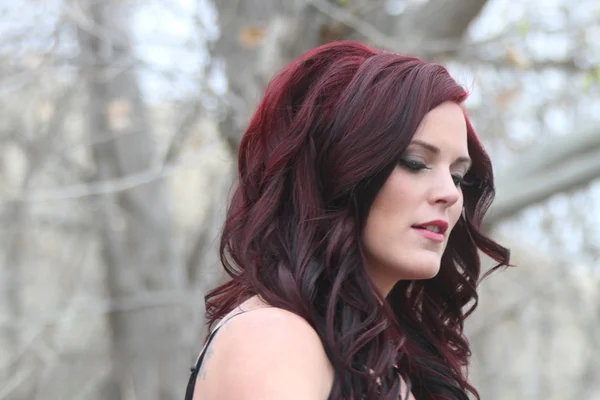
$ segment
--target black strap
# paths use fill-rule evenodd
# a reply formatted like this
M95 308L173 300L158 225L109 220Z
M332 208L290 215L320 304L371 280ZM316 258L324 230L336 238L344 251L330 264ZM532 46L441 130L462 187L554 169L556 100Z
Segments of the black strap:
M212 332L209 337L206 344L195 365L190 368L190 372L191 372L186 391L185 400L193 400L193 395L194 389L199 371L200 368L207 350L212 340L220 328L220 327Z
M208 338L206 343L195 365L190 368L191 372L186 391L185 400L192 400L195 386L198 374L206 353L209 347L211 342L221 327L228 321L236 316L252 310L244 310L246 311L241 311L230 316L225 320L212 332Z

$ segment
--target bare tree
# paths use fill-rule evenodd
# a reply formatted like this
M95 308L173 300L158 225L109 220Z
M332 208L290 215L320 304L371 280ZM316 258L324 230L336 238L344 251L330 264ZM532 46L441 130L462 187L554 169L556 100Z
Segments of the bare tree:
M337 39L356 39L391 51L414 54L447 65L454 76L472 78L480 97L467 105L475 127L495 159L498 195L485 226L494 235L509 234L519 268L493 278L482 287L482 308L470 322L476 383L485 399L594 396L598 389L592 377L598 374L597 352L578 352L597 343L598 309L591 305L598 278L563 274L575 264L593 265L600 255L597 224L599 138L591 110L597 109L600 84L593 39L600 9L594 2L567 2L543 10L562 13L564 26L549 26L535 0L506 4L493 0L198 0L198 9L167 0L143 2L67 0L38 12L38 2L13 2L0 6L0 13L38 15L30 27L10 28L0 43L0 264L0 355L0 385L0 399L61 398L87 399L182 398L188 367L198 352L206 329L203 323L203 295L223 277L215 250L233 177L237 144L268 80L289 61L311 47ZM177 23L198 25L176 43L162 35L140 36L139 21L165 25L171 11ZM196 63L182 70L179 60L170 64L143 57L149 45L159 52L176 47L196 56ZM187 86L173 97L147 88L149 72L153 81L171 84L187 73ZM502 6L525 13L522 19L503 18L497 31L476 36L480 22L510 16ZM550 35L551 58L533 51L540 35ZM569 125L557 130L547 115L552 110L567 113ZM555 382L553 371L570 376L576 389L568 390ZM228 89L221 91L208 77L226 73ZM514 137L511 123L517 119L531 124ZM528 216L527 228L535 218L539 228L524 232L520 216ZM217 21L205 14L207 3L215 6ZM207 36L211 23L219 26L220 36ZM569 236L578 240L575 252L568 253ZM568 50L561 53L555 39L568 41ZM520 257L529 240L532 255ZM144 13L159 7L160 18ZM568 349L581 357L564 357ZM560 353L543 351L547 345ZM405 8L392 11L391 3ZM204 56L206 42L210 58Z
M180 368L189 357L183 329L186 313L182 307L184 278L174 256L169 208L162 181L152 181L125 191L102 195L94 199L97 207L97 222L102 241L108 291L114 303L138 298L140 304L128 309L115 309L109 315L112 338L117 395L111 398L174 399L179 398L185 379L185 371ZM111 137L111 140L96 144L91 150L96 167L96 180L105 181L122 177L153 168L156 161L155 148L135 72L135 64L128 32L131 11L126 3L113 1L108 2L86 1L80 4L89 24L78 26L78 38L81 51L81 71L89 92L88 103L89 133L93 139ZM152 298L165 298L164 304L153 304Z

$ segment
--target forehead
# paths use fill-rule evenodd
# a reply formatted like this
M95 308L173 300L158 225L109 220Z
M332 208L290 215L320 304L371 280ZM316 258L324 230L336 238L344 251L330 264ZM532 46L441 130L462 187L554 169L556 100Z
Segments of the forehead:
M413 139L423 140L437 147L443 152L460 153L464 155L468 155L467 129L465 116L462 107L455 103L446 102L428 112L420 124L415 134Z

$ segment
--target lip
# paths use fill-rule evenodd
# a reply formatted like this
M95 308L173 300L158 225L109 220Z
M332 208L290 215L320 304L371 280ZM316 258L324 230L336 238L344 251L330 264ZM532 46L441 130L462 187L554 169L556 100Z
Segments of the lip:
M413 227L436 226L439 230L440 232L439 233L443 235L447 231L448 227L448 223L444 220L433 220L431 221L415 224L411 227Z
M448 223L443 220L435 220L413 225L412 228L416 230L420 234L425 237L435 242L440 243L445 240L445 233L448 228ZM436 226L440 232L435 232L422 228L420 228L426 226Z

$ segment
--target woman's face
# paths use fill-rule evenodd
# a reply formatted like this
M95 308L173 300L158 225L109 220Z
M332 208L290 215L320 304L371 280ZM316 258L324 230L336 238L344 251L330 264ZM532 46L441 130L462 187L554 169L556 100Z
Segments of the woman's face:
M432 278L438 273L442 256L451 231L461 215L463 199L460 183L470 166L467 142L467 128L462 108L454 103L446 102L430 111L420 124L408 148L376 196L367 216L362 239L368 274L382 294L386 296L397 281Z

